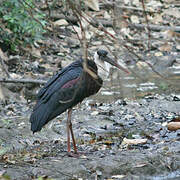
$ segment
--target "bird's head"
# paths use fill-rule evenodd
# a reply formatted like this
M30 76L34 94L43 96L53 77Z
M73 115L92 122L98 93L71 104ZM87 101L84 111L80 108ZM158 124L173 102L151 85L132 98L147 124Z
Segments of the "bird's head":
M94 60L97 65L103 69L103 71L104 71L106 72L102 74L104 74L109 75L111 67L115 67L129 74L129 71L125 68L120 65L115 61L109 57L108 56L108 52L105 50L97 50L99 51L95 52L94 56Z

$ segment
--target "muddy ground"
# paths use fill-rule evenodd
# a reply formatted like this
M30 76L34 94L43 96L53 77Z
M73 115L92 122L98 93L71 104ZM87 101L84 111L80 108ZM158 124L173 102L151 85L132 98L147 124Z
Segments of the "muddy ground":
M30 130L29 116L34 102L27 104L26 102L17 104L13 103L4 109L4 114L9 113L9 117L5 116L0 120L0 133L1 149L0 172L1 178L6 177L13 179L35 179L41 177L46 177L56 179L147 179L180 179L180 130L170 132L167 128L167 124L180 114L180 100L178 95L160 95L154 94L152 95L147 95L143 98L134 100L126 98L123 100L119 99L110 101L103 96L104 100L100 100L97 96L87 99L80 105L75 108L73 112L73 127L78 147L80 153L78 157L69 157L67 153L66 140L66 122L67 114L65 113L49 123L42 131L33 135ZM129 144L125 142L126 139L145 139L145 143ZM100 91L99 96L102 96Z

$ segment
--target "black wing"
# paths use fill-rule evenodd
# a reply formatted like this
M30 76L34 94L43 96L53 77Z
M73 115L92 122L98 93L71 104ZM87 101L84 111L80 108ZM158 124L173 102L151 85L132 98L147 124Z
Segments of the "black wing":
M49 100L49 98L65 84L70 81L74 79L78 78L82 71L82 60L80 60L72 63L68 66L64 68L50 79L45 85L43 88L41 88L37 95L37 101L38 99L36 106L35 105L34 110L42 103L44 103Z
M73 102L68 102L70 100L73 98L72 95L75 90L74 85L78 80L81 75L83 70L82 65L82 61L76 61L71 64L62 70L57 74L51 78L39 92L38 95L38 99L30 118L31 126L31 130L34 132L41 130L42 127L49 121L55 117L63 112L71 106L73 106ZM68 87L69 85L73 86L69 88ZM64 103L67 101L68 103ZM63 103L60 102L62 101Z

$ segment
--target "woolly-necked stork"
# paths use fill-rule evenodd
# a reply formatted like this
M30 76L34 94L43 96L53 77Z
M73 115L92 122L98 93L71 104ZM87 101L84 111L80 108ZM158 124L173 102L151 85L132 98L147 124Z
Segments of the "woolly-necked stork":
M102 86L103 80L98 75L98 71L97 64L104 68L108 73L112 65L128 73L128 71L113 60L108 57L108 52L104 50L98 50L94 56L94 60L87 60L87 68L97 76L96 78L93 78L91 74L84 70L83 65L83 60L78 60L72 63L60 71L55 75L47 82L43 88L41 88L37 95L37 102L30 117L31 129L34 133L41 130L43 126L56 117L67 110L68 110L67 127L67 150L69 154L71 150L70 145L70 133L71 135L74 148L74 153L77 153L77 149L73 132L71 120L72 108L76 105L81 102L86 98L97 93Z

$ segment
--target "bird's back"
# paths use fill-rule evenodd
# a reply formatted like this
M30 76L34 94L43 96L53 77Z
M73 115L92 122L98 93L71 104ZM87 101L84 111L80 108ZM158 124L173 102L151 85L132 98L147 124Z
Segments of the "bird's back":
M99 76L96 80L83 70L82 60L74 62L60 71L60 72L51 78L39 92L37 96L37 102L34 108L30 118L31 125L31 129L33 132L40 131L43 126L51 120L65 111L70 108L71 108L80 102L85 98L98 92L98 91L102 85L102 80ZM93 70L93 72L97 74L97 68L96 64L92 61L88 60L87 63L88 67Z

